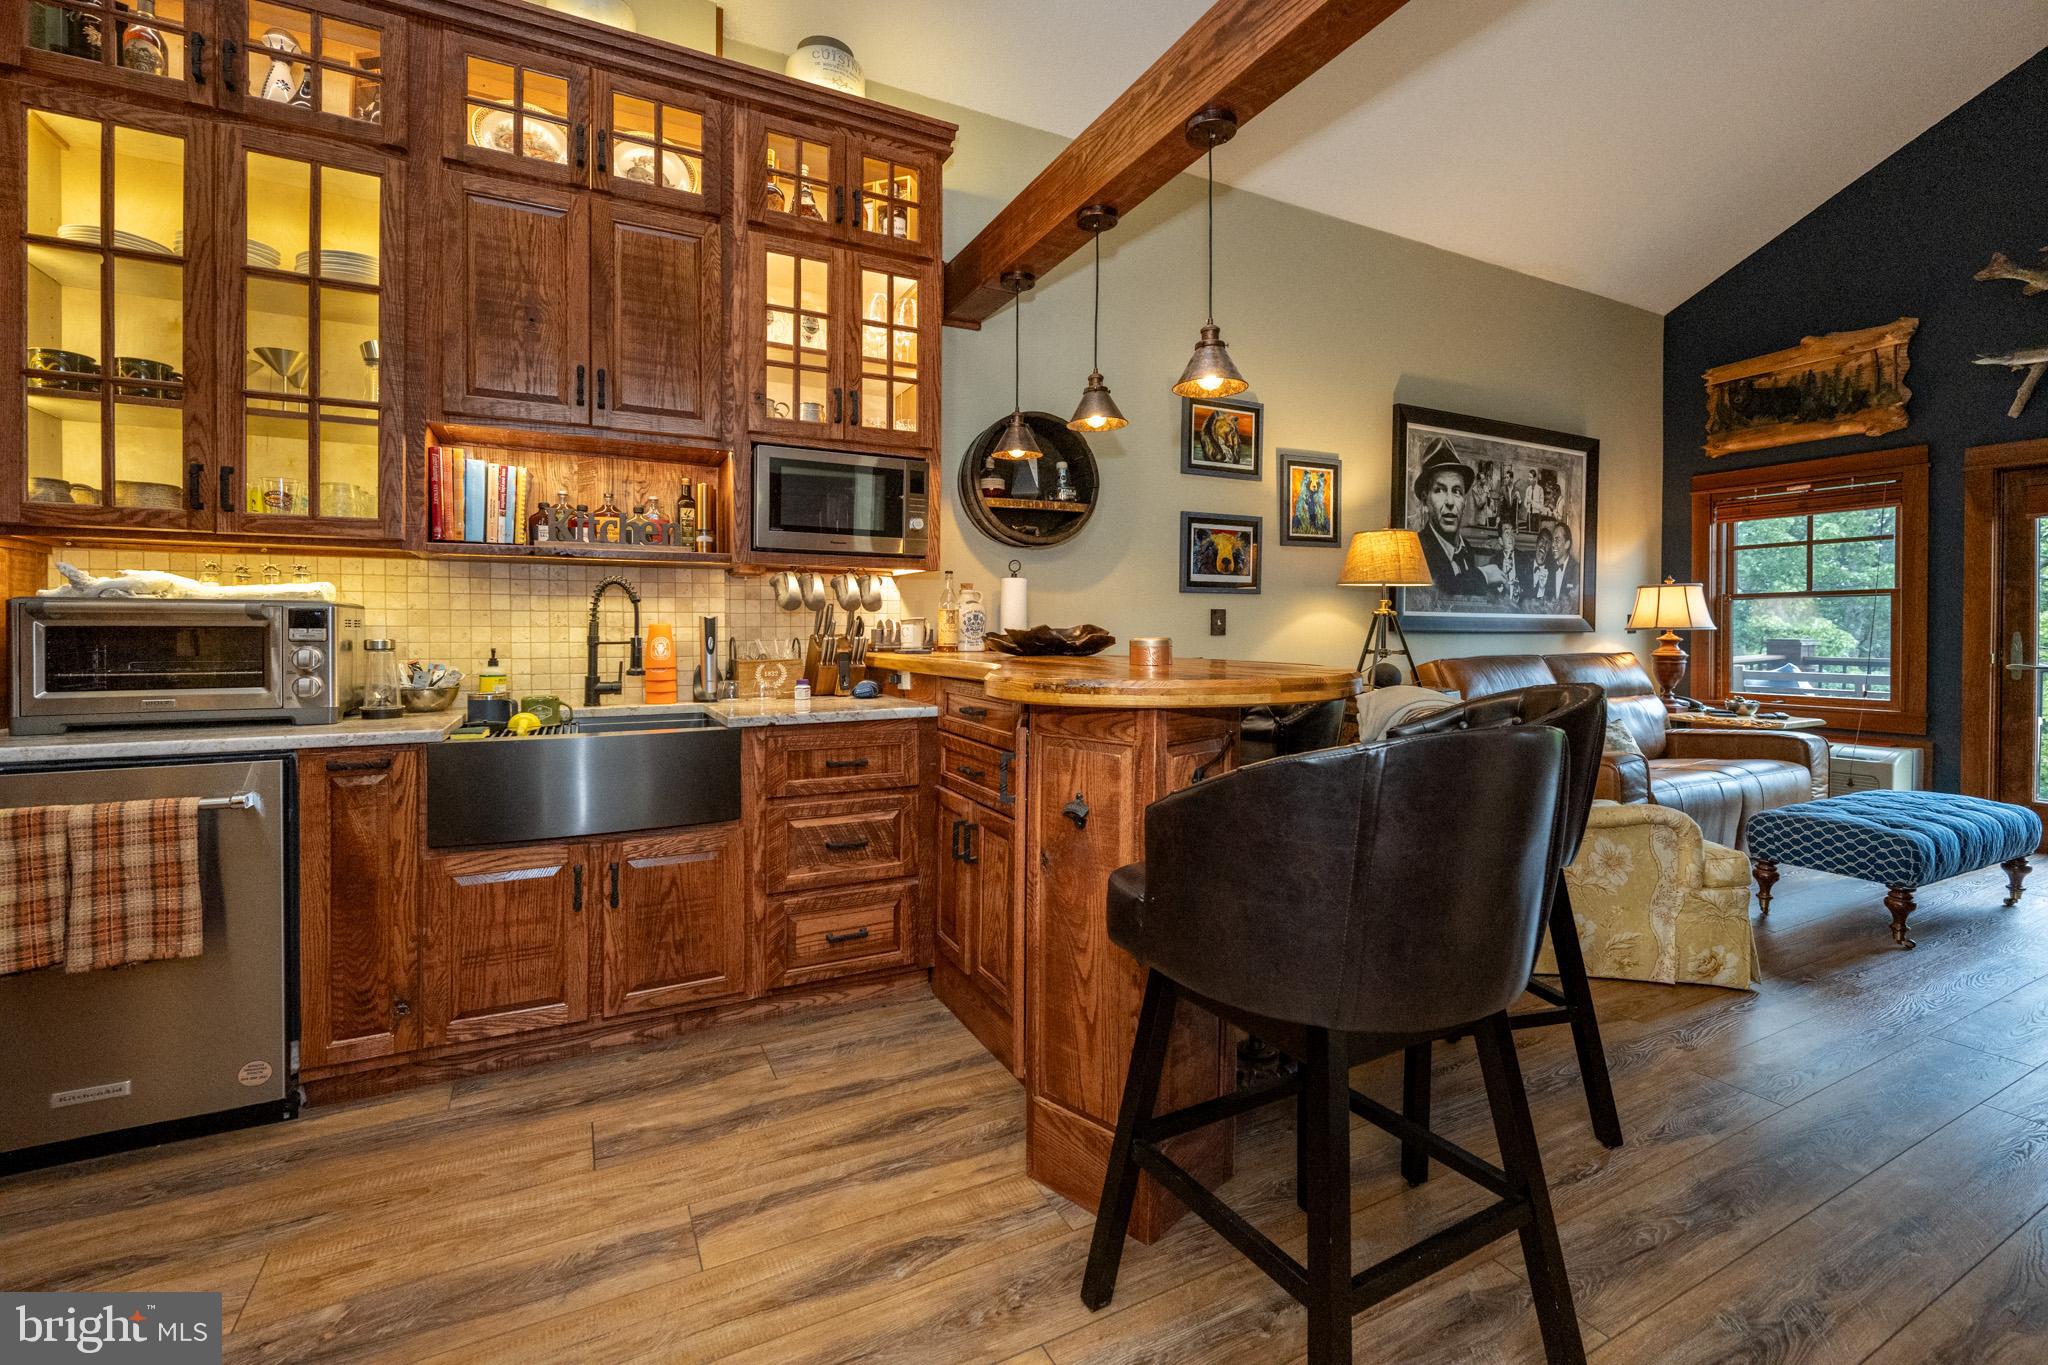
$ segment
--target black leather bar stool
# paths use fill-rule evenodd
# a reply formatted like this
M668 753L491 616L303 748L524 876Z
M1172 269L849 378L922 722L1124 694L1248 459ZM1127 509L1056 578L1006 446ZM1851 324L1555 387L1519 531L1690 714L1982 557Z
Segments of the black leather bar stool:
M1519 1234L1547 1353L1553 1363L1585 1359L1506 1012L1526 986L1556 870L1568 758L1559 732L1533 724L1332 749L1258 763L1171 795L1148 809L1145 863L1120 869L1109 879L1109 937L1148 969L1146 989L1081 1297L1093 1309L1111 1301L1140 1172L1148 1173L1307 1308L1310 1365L1350 1361L1353 1315L1512 1232ZM1351 1269L1349 1115L1354 1112L1498 1195L1498 1201L1354 1275ZM1174 1136L1300 1095L1297 1181L1308 1224L1307 1264L1299 1263L1176 1164L1160 1146ZM1497 1168L1349 1088L1351 1064L1455 1033L1476 1037L1503 1162ZM1154 1114L1176 1003L1184 997L1239 1025L1301 1064L1299 1071L1161 1116Z
M1571 756L1561 841L1563 852L1547 923L1559 979L1556 987L1532 978L1525 988L1551 1008L1514 1012L1508 1018L1515 1031L1567 1023L1571 1028L1594 1134L1609 1149L1623 1145L1623 1136L1563 868L1571 862L1582 839L1597 782L1605 737L1606 707L1604 690L1586 683L1536 686L1480 698L1436 713L1390 732L1390 738L1530 724L1552 727L1564 733ZM1404 1116L1425 1129L1430 1121L1431 1044L1421 1043L1408 1050L1404 1062ZM1403 1148L1403 1173L1412 1185L1427 1180L1428 1160L1420 1146L1411 1143Z

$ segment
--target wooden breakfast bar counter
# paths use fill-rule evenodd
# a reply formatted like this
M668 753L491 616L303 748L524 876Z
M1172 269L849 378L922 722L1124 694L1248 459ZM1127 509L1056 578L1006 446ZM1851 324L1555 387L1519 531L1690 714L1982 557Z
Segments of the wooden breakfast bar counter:
M1090 658L1021 658L991 653L870 653L869 669L911 675L910 694L933 697L940 709L938 823L952 829L950 862L940 857L933 989L1024 1082L1027 1093L1027 1163L1030 1176L1085 1208L1098 1202L1143 990L1141 967L1108 941L1105 910L1108 874L1144 857L1144 813L1152 801L1233 767L1241 709L1346 698L1360 690L1357 674L1337 667L1180 658L1159 669L1135 669L1121 651ZM1184 1005L1159 1102L1162 1111L1209 1098L1234 1084L1234 1062L1219 1020ZM1178 1140L1175 1157L1211 1187L1227 1178L1232 1168L1232 1125L1222 1122ZM1146 1178L1131 1222L1133 1235L1154 1241L1184 1210Z

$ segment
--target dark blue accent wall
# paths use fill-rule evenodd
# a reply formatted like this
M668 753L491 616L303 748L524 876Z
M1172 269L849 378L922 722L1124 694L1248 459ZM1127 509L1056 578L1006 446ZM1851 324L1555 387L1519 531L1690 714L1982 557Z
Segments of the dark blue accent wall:
M1930 564L1900 568L1929 574L1929 737L1935 745L1934 784L1945 791L1958 788L1964 451L1974 445L2048 437L2048 381L2019 420L2005 416L2023 372L1975 365L1974 357L2048 343L2048 293L2025 298L2016 282L1975 282L1971 277L1999 250L2020 264L2048 266L2040 248L2048 247L2048 50L2042 51L1671 312L1665 320L1664 568L1676 578L1691 578L1690 481L1700 472L1923 444L1930 448ZM1708 459L1704 454L1704 370L1795 344L1804 336L1887 323L1903 315L1922 320L1911 347L1909 426L1880 438L1849 437ZM1825 127L1791 130L1794 137L1826 137Z

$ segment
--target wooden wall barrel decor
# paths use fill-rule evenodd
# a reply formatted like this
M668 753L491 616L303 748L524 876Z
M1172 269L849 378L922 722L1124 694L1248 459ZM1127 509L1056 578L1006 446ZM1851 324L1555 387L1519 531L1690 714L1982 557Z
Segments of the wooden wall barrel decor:
M1036 461L990 460L990 455L1009 419L1003 417L981 432L970 444L959 466L959 493L968 518L975 528L999 543L1015 547L1046 547L1070 541L1091 518L1100 494L1099 470L1085 437L1067 428L1063 419L1033 410L1024 416L1045 455ZM1057 498L1057 462L1066 461L1074 496L1070 499ZM980 482L992 466L1005 484L1002 492L984 491Z

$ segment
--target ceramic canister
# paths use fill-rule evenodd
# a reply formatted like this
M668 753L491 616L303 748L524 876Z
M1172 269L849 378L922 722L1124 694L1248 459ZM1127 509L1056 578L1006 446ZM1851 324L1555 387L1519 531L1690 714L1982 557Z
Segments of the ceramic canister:
M988 614L981 593L970 584L963 584L959 599L959 614L960 628L959 650L966 652L978 652L984 649L988 622Z

